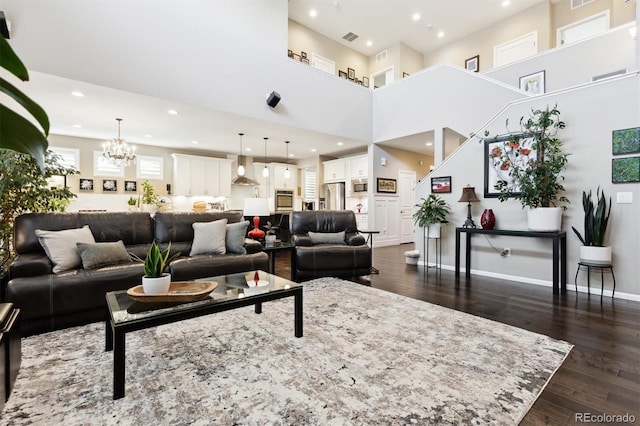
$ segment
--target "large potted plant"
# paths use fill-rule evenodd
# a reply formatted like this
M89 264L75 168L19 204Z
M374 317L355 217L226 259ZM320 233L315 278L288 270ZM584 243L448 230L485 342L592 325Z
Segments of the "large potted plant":
M565 128L565 123L560 120L560 113L556 106L539 110L532 110L528 118L520 117L520 132L498 137L493 139L503 141L502 146L492 150L490 155L495 161L496 166L502 173L494 187L499 191L499 201L505 201L512 197L519 201L523 208L527 207L528 229L536 231L558 231L561 227L562 210L567 208L562 204L570 201L561 193L564 192L562 171L566 168L568 155L562 149L563 142L557 138L558 131Z
M144 260L134 254L130 254L133 259L144 263L144 275L142 279L143 290L145 294L163 294L167 293L170 287L171 279L171 275L165 272L167 265L174 259L180 255L179 251L170 256L171 242L165 250L161 250L155 241L153 241L148 251Z
M420 227L427 230L428 238L440 238L441 232L441 224L445 224L448 223L447 216L450 210L450 209L446 202L436 194L430 194L426 199L422 198L422 203L414 205L419 208L413 215L414 222Z
M611 205L611 198L608 205L603 191L598 188L596 195L597 199L597 205L592 199L592 194L591 190L587 193L583 191L582 201L584 213L584 237L575 227L571 226L573 230L583 244L580 248L579 255L580 261L591 264L610 265L611 261L612 251L610 246L604 246L604 238L610 215Z
M142 211L148 212L150 213L154 213L156 209L156 205L158 198L151 183L147 180L142 182L142 193L141 197L142 207Z

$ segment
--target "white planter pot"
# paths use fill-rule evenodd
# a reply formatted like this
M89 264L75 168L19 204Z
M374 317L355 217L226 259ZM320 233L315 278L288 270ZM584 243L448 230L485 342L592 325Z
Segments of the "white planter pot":
M131 212L138 212L139 210L140 209L136 206L129 206L128 210Z
M442 224L438 223L437 224L433 224L428 226L427 233L427 238L441 238L441 225Z
M166 294L170 288L171 280L171 275L168 273L164 273L162 277L154 278L143 276L142 279L143 290L145 294Z
M607 246L603 247L595 246L580 246L579 250L579 254L580 262L585 263L596 265L610 265L612 258L612 251L611 247Z
M154 213L156 212L157 206L154 204L142 204L142 210L143 212Z
M562 209L558 207L541 207L543 208L529 209L527 212L527 219L528 229L532 231L551 232L559 231L561 229Z

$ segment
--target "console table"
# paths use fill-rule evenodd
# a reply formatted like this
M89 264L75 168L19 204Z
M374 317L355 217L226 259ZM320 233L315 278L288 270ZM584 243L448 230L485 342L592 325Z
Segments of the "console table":
M553 243L552 255L553 259L553 294L566 294L567 273L566 264L566 231L552 232L546 232L515 230L489 229L473 228L464 228L456 227L455 256L455 277L460 277L460 237L462 232L466 233L465 259L466 277L470 278L471 262L471 236L474 234L499 235L535 238L545 238L552 239Z

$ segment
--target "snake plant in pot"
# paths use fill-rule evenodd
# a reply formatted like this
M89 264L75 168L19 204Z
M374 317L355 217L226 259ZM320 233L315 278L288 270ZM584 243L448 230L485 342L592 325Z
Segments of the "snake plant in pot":
M608 206L604 192L598 188L596 194L597 204L592 199L592 193L590 189L588 193L583 191L582 201L584 213L584 237L575 227L571 226L573 230L583 244L580 248L579 256L581 262L592 264L611 265L612 247L604 245L604 238L610 216L611 204L611 197Z
M170 242L165 250L161 250L155 241L153 241L144 260L133 254L130 256L135 260L143 262L145 275L142 278L143 290L145 294L163 294L168 292L171 281L171 275L164 272L167 265L174 259L180 255L179 251L170 256L171 246Z

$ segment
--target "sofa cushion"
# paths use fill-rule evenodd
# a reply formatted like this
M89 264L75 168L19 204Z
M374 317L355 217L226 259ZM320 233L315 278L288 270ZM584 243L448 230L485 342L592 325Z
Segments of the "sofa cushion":
M189 255L192 256L200 254L226 254L226 247L225 243L227 219L221 219L212 222L200 223L193 223L194 236L191 250Z
M76 245L78 242L89 243L95 243L95 240L88 226L85 225L81 228L58 231L49 231L37 229L35 232L48 257L54 265L53 270L54 273L59 273L67 270L79 268L82 263Z
M126 249L122 240L115 242L91 243L77 243L77 247L82 263L83 269L94 269L104 266L117 264L132 261Z
M246 248L244 247L245 243L245 238L249 224L249 221L244 221L242 222L234 223L226 225L226 234L225 238L226 252L229 253L242 254L246 254L247 252Z
M313 245L320 244L345 244L345 231L337 232L313 232L309 231L308 234L311 241Z

